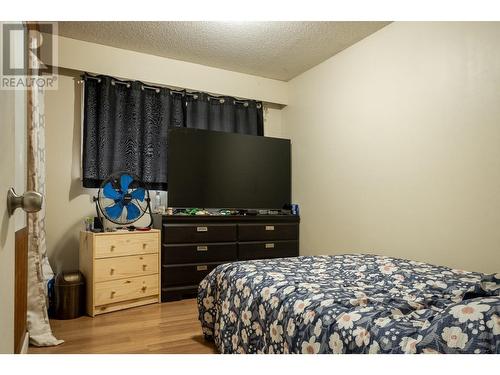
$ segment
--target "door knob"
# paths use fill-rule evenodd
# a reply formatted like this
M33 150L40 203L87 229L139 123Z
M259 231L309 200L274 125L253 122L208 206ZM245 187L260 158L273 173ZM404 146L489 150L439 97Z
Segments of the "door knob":
M43 197L40 193L33 191L28 191L21 195L17 195L13 188L8 190L7 201L7 207L9 215L12 215L17 208L22 208L26 212L31 213L40 211L43 201Z

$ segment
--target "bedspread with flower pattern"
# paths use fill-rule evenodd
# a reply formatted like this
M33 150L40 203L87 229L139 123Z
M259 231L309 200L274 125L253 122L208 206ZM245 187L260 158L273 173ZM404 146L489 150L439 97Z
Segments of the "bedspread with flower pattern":
M218 266L200 283L198 295L199 317L205 337L213 340L220 353L500 353L500 275L486 275L418 262L376 255L339 255L335 256L304 256L292 258L238 262Z

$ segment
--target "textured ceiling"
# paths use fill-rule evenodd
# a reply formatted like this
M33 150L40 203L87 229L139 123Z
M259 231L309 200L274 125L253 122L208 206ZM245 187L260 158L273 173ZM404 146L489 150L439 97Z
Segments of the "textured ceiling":
M59 22L59 34L67 37L194 63L270 78L287 81L339 52L388 24L388 22Z

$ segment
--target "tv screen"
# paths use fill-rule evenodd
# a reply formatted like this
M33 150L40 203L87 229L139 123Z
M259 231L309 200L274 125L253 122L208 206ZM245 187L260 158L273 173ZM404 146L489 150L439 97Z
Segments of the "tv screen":
M280 209L291 202L291 165L289 140L258 136L254 136L194 129L177 128L169 130L167 159L168 205L177 208L187 208L191 207L202 208L254 209Z

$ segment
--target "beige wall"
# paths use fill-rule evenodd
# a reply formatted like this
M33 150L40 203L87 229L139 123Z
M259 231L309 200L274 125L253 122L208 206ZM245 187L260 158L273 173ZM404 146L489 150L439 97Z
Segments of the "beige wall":
M49 259L53 268L58 271L65 270L78 269L78 234L83 225L83 218L94 214L95 210L91 199L92 191L81 188L80 175L80 108L81 102L80 87L77 83L78 78L60 74L58 82L58 90L52 91L46 91L45 99L46 149L46 226L47 246Z
M63 37L58 37L58 65L64 68L93 73L105 74L120 78L139 80L143 82L159 84L207 92L263 101L283 105L287 105L287 83L282 81L250 75L167 58L101 45Z
M58 83L58 90L46 92L45 100L46 122L46 190L46 220L48 253L51 264L56 271L78 269L78 238L79 232L83 227L83 217L88 216L95 216L95 207L92 201L95 190L82 188L80 178L80 151L81 133L80 126L81 86L78 82L80 73L61 68ZM265 134L271 136L280 136L281 126L281 110L275 105L265 105L269 107L265 121ZM150 221L144 218L136 225L146 225Z
M318 254L354 252L374 252L485 272L500 272L500 105L500 52L497 46L500 35L500 23L397 23L392 24L289 82L276 87L274 95L276 105L270 105L266 115L265 135L291 138L293 145L293 200L301 205L301 253ZM79 152L80 144L79 91L71 72L66 70L59 81L60 89L46 94L47 150L47 239L50 259L57 270L77 267L77 236L83 216L93 214L94 210L90 197L92 192L84 191L79 180ZM201 77L185 84L203 84L206 91L232 95L247 82L248 76L239 82L237 76L199 66ZM61 66L92 63L92 59L75 60L63 49ZM222 86L210 88L207 82L216 82L216 75L233 80L225 86L231 93L221 92ZM270 91L276 83L255 79L254 90ZM118 69L129 68L130 79L141 79L131 60ZM104 74L108 62L89 71ZM100 51L102 46L92 45L90 51ZM122 56L123 50L109 52L115 56ZM196 69L191 63L186 69Z
M283 111L283 122L293 145L293 200L300 204L302 217L301 232L301 254L333 254L359 252L370 252L415 259L450 266L486 272L500 272L500 47L500 23L413 23L395 22L289 82L289 104Z

